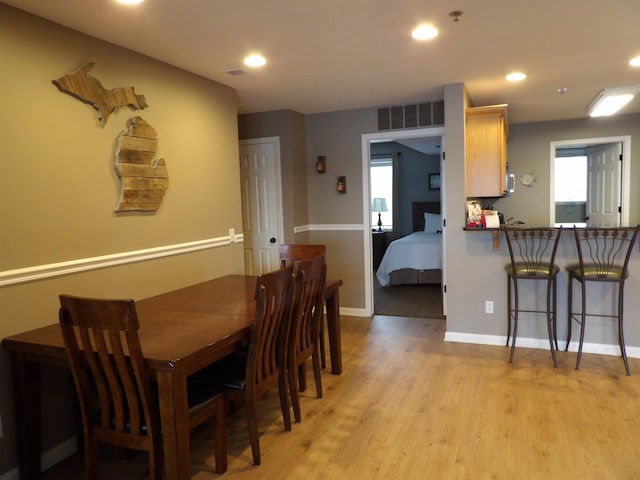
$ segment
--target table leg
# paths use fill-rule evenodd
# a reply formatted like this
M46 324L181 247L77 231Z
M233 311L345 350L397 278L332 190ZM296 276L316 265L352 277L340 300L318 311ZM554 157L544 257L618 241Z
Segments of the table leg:
M327 317L327 326L329 343L331 362L331 370L333 375L340 375L342 371L341 344L340 325L339 298L339 289L337 288L331 290L325 297Z
M159 371L156 376L158 384L160 413L163 443L163 451L165 466L165 475L167 480L190 480L190 454L188 404L187 393L187 382L185 373L177 371Z
M39 363L27 361L25 354L20 352L12 352L12 363L18 449L18 461L21 480L39 479L41 474L41 372Z

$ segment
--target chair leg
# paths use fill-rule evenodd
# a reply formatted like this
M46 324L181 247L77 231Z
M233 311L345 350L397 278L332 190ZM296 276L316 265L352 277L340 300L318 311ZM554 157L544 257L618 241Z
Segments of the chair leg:
M325 315L323 314L321 318L320 324L319 343L320 347L321 363L323 369L327 368L326 367L326 362L325 339L324 327L325 321Z
M513 364L513 358L514 358L516 342L517 334L518 323L519 309L519 304L518 289L517 278L513 277L513 290L514 294L513 305L513 330L511 350L509 362Z
M508 329L507 332L506 342L505 346L509 347L509 342L511 335L511 315L512 309L511 294L512 296L511 289L511 282L512 280L510 275L507 275L507 282L508 304L507 313L508 311L507 324Z
M295 362L291 361L289 365L287 372L289 380L289 387L292 405L294 413L294 419L296 423L301 423L301 413L299 393L298 384L298 380L296 377L296 371Z
M549 278L547 281L547 323L550 347L554 368L558 368L557 365L555 350L554 345L555 330L554 323L555 313L552 308L555 308L555 285L554 278Z
M553 290L552 289L553 301L552 305L553 323L553 331L555 347L556 352L559 351L557 331L557 278L554 276L552 280L553 284L552 286Z
M258 430L258 425L255 401L256 399L254 394L250 394L246 391L245 405L247 420L250 443L252 452L253 462L255 466L261 465L260 464L261 459Z
M573 279L569 274L568 283L567 318L568 319L567 324L568 331L567 335L567 339L565 349L565 351L568 351L572 333L572 320L573 322L572 313L572 296L573 298L572 289L572 283Z
M314 375L314 381L316 386L316 390L317 398L322 398L323 394L322 393L321 368L320 356L316 345L312 356L312 360Z
M227 450L226 443L225 420L225 403L224 396L220 395L216 403L216 414L213 421L214 433L214 440L215 442L214 449L216 473L221 474L226 472L227 468Z
M581 319L579 344L575 369L579 370L583 345L585 329L586 327L586 281L584 280L580 280L581 290Z
M618 324L619 338L621 353L623 360L627 376L630 376L630 371L627 357L624 337L623 322L624 279L619 285L618 298Z
M84 464L85 478L89 479L93 479L97 478L97 469L98 451L97 453L98 446L96 441L92 438L85 437L84 448Z
M278 382L279 386L278 387L281 407L285 429L285 431L291 431L291 419L289 407L289 393L287 386L287 376L286 369L283 368L280 373Z
M299 391L301 392L305 392L307 387L306 374L307 376L306 366L306 362L298 365L297 369L298 375L298 379Z

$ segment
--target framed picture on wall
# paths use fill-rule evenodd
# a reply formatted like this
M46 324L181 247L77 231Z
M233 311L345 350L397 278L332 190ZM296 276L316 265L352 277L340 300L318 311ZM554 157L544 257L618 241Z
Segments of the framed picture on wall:
M440 184L441 186L440 179L440 174L438 173L431 173L433 174L429 174L429 190L440 190Z

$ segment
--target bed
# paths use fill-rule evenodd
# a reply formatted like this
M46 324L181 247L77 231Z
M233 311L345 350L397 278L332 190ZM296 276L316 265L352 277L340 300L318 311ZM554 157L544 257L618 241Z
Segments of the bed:
M384 255L376 274L378 281L383 287L400 284L412 284L441 283L442 275L442 243L440 207L440 202L414 202L412 206L413 218L413 233L390 243Z

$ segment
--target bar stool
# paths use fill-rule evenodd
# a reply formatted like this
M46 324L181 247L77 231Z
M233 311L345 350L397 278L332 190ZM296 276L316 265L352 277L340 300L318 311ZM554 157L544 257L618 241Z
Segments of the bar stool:
M554 262L559 240L563 229L545 228L529 228L519 229L503 228L506 237L511 263L505 266L508 279L508 329L506 346L509 346L509 341L513 332L509 362L512 363L515 351L519 314L523 312L546 315L550 349L554 367L557 368L556 351L558 349L556 329L556 278L560 268ZM519 285L525 280L546 281L546 309L521 309L519 303Z
M572 319L580 325L580 334L576 365L576 370L579 370L584 339L587 316L617 318L619 343L627 377L630 375L624 339L623 321L624 299L624 287L625 281L628 276L628 265L633 246L636 240L640 226L633 228L574 228L574 234L578 256L578 263L567 265L568 277L568 332L566 350L568 350L572 331ZM617 284L617 303L614 314L606 314L586 313L586 282L604 282ZM573 313L573 280L580 282L581 304L581 311Z

